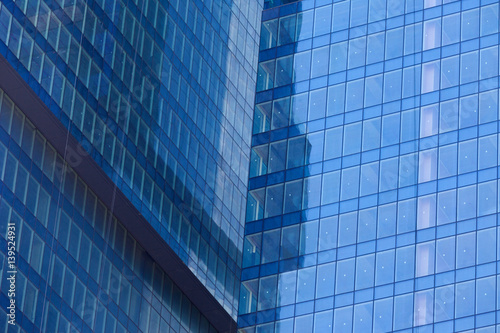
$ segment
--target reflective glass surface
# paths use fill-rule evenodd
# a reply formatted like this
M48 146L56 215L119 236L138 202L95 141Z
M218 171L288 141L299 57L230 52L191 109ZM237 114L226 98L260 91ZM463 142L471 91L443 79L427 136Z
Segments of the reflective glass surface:
M0 332L206 332L216 332L209 322L144 250L141 246L64 160L2 90L0 90L0 271L1 280L0 285L2 303L7 304L9 267L7 257L7 222L14 223L17 255L16 294L16 327L7 323L6 306L2 306L0 316Z
M242 333L293 332L491 332L498 331L496 313L499 308L498 267L499 255L497 217L500 208L498 192L499 5L497 1L395 0L306 0L263 10L251 158L238 323Z
M15 0L0 3L0 51L77 140L81 142L98 164L229 313L236 319L243 236L255 83L262 4L258 1L168 0L123 0Z

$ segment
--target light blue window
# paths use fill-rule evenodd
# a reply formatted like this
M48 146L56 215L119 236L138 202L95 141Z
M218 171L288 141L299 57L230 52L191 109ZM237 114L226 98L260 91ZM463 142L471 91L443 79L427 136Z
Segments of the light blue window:
M352 213L344 214L340 216L339 221L339 234L338 245L339 247L356 243L357 213L352 211Z
M397 188L398 180L398 157L384 160L380 161L380 172L379 191L381 192Z
M438 177L442 178L458 174L457 173L457 152L458 154L457 144L453 144L451 145L443 146L439 148L439 154Z
M403 69L403 83L402 96L403 98L417 95L420 93L421 81L421 65L411 67L407 67Z
M366 37L360 37L360 38L349 40L348 61L348 69L354 68L365 65L366 49Z
M373 287L374 283L375 265L375 255L373 254L362 256L358 256L356 259L356 270L355 289L358 290Z
M344 113L345 95L345 84L340 84L335 86L330 86L328 89L328 95L327 116L329 116Z
M277 87L284 85L290 84L292 82L293 70L293 56L286 56L288 57L283 57L276 59L276 72L274 84L276 88Z
M313 31L313 21L314 23L313 16L313 10L308 10L310 11L301 12L297 14L297 20L298 24L300 27L300 29L296 28L296 41L299 41L307 39L312 37Z
M472 218L476 216L476 185L466 187L458 189L458 215L457 219L460 221L461 220Z
M455 318L458 318L468 316L474 314L475 286L475 280L465 282L456 284L455 293Z
M454 286L452 285L441 287L435 289L435 296L434 317L434 321L438 322L443 321L449 320L454 318Z
M455 236L436 240L436 273L446 272L455 269Z
M313 325L313 316L314 315L311 314L302 316L298 317L295 317L295 332L297 332L312 333Z
M368 6L368 2L364 0L352 0L351 3L351 12L350 17L351 19L350 23L350 27L355 27L367 23Z
M306 143L307 141L308 143L306 146L306 154L305 158L306 158L305 164L310 164L320 162L323 160L324 144L324 132L320 131L312 134L307 135Z
M354 287L354 280L355 262L355 258L339 261L337 263L336 286L336 294L340 294L353 291ZM348 320L349 322L352 320Z
M459 143L458 158L459 156L458 165L458 170L459 174L465 173L477 170L477 154L478 156L477 147L477 138L472 140L464 141Z
M413 293L397 296L394 299L394 314L393 319L394 317L393 329L395 330L404 329L412 326L414 314L413 313Z
M294 71L293 80L294 82L298 82L309 79L311 66L311 51L307 51L303 52L294 54L294 63L293 67Z
M290 104L290 98L284 98L278 99L273 101L273 107L272 118L271 129L275 129L283 127L288 126L289 122Z
M291 99L291 110L290 123L291 125L295 124L299 124L305 122L307 118L307 113L303 111L306 110L308 105L308 93L307 92L297 95L293 95Z
M278 260L279 256L279 251L276 251L277 244L280 244L280 230L275 230L267 231L263 233L262 246L262 264Z
M340 171L334 171L334 172L323 174L322 194L322 198L321 203L323 205L328 204L339 201L339 197L340 193L339 189L340 179Z
M367 45L367 51L366 60L367 64L377 63L384 60L385 32L381 32L376 34L372 34L368 36ZM371 4L374 2L372 1L369 3ZM384 5L385 7L385 2Z
M482 93L479 96L479 123L481 124L493 121L496 121L498 116L497 112L494 111L498 109L498 91L497 89Z
M324 6L316 9L315 12L315 17L314 36L318 36L329 33L330 32L332 13L332 7L333 6L329 5L328 6Z
M316 298L320 298L334 295L334 285L333 281L335 280L335 262L317 266L317 279Z
M477 207L478 211L476 215L481 216L492 214L497 211L497 200L496 181L489 181L491 182L482 183L478 184L478 200Z
M470 96L464 97L460 99L459 120L459 124L460 128L463 128L477 125L478 117L478 95L472 95Z
M371 240L375 239L377 220L377 211L376 207L372 208L366 209L359 211L358 232L358 242L362 242Z
M385 205L379 206L378 213L378 219L377 238L381 238L389 236L394 235L396 230L396 203L393 203Z
M296 290L296 283L297 275L295 270L290 272L279 274L278 285L277 306L282 306L292 304L295 302Z
M430 49L436 48L441 46L441 18L436 19L424 21L424 40L423 51Z
M422 34L422 23L415 23L417 24L409 25L405 26L404 35L404 54L407 55L422 51L423 32ZM387 57L386 55L386 59L388 59ZM388 38L389 36L385 37Z
M257 78L257 83L256 90L257 92L273 88L274 84L275 63L274 59L269 61L259 63Z
M497 248L497 245L495 228L490 228L488 229L484 229L477 232L477 264L479 265L484 263L491 262L496 260L496 252L491 250Z
M409 246L396 249L396 282L414 278L415 254L415 246L411 245L413 246Z
M405 111L401 113L401 142L413 140L418 138L419 134L419 109L413 109L411 110ZM433 132L429 133L430 134Z
M342 153L342 144L341 146L342 139L343 127L335 127L337 128L330 129L325 131L325 146L324 159L327 160L334 158L340 157Z
M443 102L440 104L439 125L439 132L441 133L450 131L458 129L458 122L459 118L458 107L458 99L454 99L449 101Z
M374 305L373 328L373 332L376 333L388 332L392 330L392 326L393 320L392 321L393 309L393 299L391 296L390 298L380 299L374 301Z
M363 107L364 85L364 79L353 81L348 82L347 86L346 99L346 112L362 108Z
M383 116L382 121L382 146L386 146L394 144L399 143L399 135L400 129L399 131L400 121L400 114L398 113L387 115L388 116Z
M418 158L418 155L415 153L411 154L403 155L400 157L399 170L399 186L401 187L413 185L417 183Z
M461 55L460 83L463 84L478 80L478 74L479 54L477 50L472 52L466 53Z
M268 102L256 105L255 110L253 128L253 134L269 131L270 130L271 116L272 102Z
M435 258L435 241L429 241L431 242L419 243L416 246L416 277L426 276L429 275L434 274Z
M341 200L346 200L351 199L358 196L359 182L359 166L351 168L342 170L341 189Z
M314 324L314 333L330 333L332 332L333 324L333 312L334 311L331 310L327 311L315 313Z
M300 248L299 255L302 255L317 252L318 242L318 221L311 221L313 222L308 222L300 224Z
M498 76L498 61L496 61L498 58L498 47L489 47L491 48L481 49L480 56L480 79L484 79L496 76Z
M361 167L361 177L360 192L360 196L362 196L376 193L378 188L379 162L374 162L369 164L363 164Z
M315 90L310 92L309 103L309 120L313 120L325 117L327 92L326 87L321 89Z
M349 19L347 18L350 18L349 11L350 3L348 2L338 2L340 3L335 3L333 6L333 10L332 31L334 32L346 29L349 27Z
M318 251L322 251L332 249L337 246L337 240L338 220L338 216L326 218L320 220L319 242L318 247Z
M475 261L476 257L475 253L476 247L476 233L471 231L470 233L462 234L457 236L456 255L457 262L455 267L458 269L475 265Z
M382 103L382 84L383 78L382 74L373 76L366 78L365 83L366 88L364 98L365 107L376 105Z
M270 217L278 215L282 213L283 203L283 184L268 187L266 193L266 197L265 212L264 217Z
M287 143L286 139L281 141L271 143L270 147L269 168L269 173L281 171L285 169L286 157L286 149Z
M297 287L297 292L296 301L301 302L310 300L314 299L315 292L316 272L316 267L307 268L298 270Z
M497 33L499 28L498 19L498 4L491 4L493 5L485 6L481 7L481 21L480 30L481 36L489 35L490 34Z
M445 58L441 60L441 87L442 89L451 87L459 84L459 73L460 69L459 64L459 59L458 55L451 57Z
M304 183L302 199L303 199L302 205L303 209L306 209L319 206L320 205L321 189L321 175L317 175L317 176L305 178Z
M460 40L460 15L458 12L457 14L449 15L443 17L442 24L442 42L443 46L459 42Z
M325 47L314 49L312 53L312 59L311 78L322 76L328 74L329 54L329 47L325 45Z
M428 290L420 291L415 293L414 298L415 303L414 308L414 325L418 326L430 324L433 322L434 290L429 288Z
M354 307L354 325L353 332L359 333L368 332L372 330L372 324L373 302L366 302L368 303L356 304Z
M416 226L416 199L410 199L408 200L398 202L398 212L397 229L397 233L399 234L415 230Z
M403 43L399 42L398 44L392 41L399 41L403 40L403 28L399 28L395 29L386 31L386 37L385 58L386 60L402 56L403 52Z
M382 285L394 282L394 276L395 254L395 250L389 250L382 252L378 252L376 257L376 261L375 284L377 285Z
M477 8L471 10L462 12L462 19L461 40L463 41L479 37L479 11Z
M495 309L495 285L496 285L494 276L476 280L476 313L482 313L496 310Z
M362 125L361 121L356 123L350 124L345 126L344 129L343 152L343 156L348 155L360 152L361 144Z
M369 22L373 22L385 19L386 9L386 1L384 0L373 0L369 1L369 7L368 20Z
M276 305L277 275L261 278L259 282L259 293L258 304L257 309L258 311L267 309L274 308Z
M331 56L330 58L329 73L334 73L346 70L347 58L347 42L343 42L339 43L333 44L332 43L330 52ZM346 21L344 18L342 21Z
M456 190L449 190L451 191L442 192L438 193L437 212L437 224L439 225L448 223L456 221Z

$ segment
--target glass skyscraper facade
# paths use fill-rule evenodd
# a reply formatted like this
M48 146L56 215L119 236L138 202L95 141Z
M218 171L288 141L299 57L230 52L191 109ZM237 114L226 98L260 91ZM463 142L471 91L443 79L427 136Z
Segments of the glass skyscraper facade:
M238 325L241 333L295 332L498 332L498 311L500 304L498 226L499 199L498 188L499 5L497 1L395 0L306 0L298 2L265 0L262 19L248 195Z
M1 0L0 5L0 87L2 91L1 127L2 143L1 187L2 263L6 263L5 228L8 220L16 222L19 259L17 329L23 331L143 331L202 332L235 330L238 307L250 149L258 58L259 30L263 3L259 1L229 0L131 0ZM7 289L2 288L2 304L8 304ZM0 330L8 329L2 316ZM5 269L1 285L7 282Z

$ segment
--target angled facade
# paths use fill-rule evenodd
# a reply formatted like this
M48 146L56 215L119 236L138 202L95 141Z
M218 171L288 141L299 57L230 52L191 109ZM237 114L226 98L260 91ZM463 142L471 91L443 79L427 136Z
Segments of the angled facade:
M0 114L1 189L2 263L7 263L6 227L9 220L16 225L18 260L17 329L21 331L138 332L232 332L236 330L241 268L249 160L255 92L260 21L263 4L258 1L197 1L44 0L12 1L0 1L0 87L2 96ZM3 284L8 272L3 269L1 305L10 302ZM0 321L0 332L10 327L2 314Z
M499 287L498 282L498 221L499 203L498 188L499 5L497 1L394 0L298 1L265 1L262 21L251 158L238 323L240 333L296 332L498 332Z

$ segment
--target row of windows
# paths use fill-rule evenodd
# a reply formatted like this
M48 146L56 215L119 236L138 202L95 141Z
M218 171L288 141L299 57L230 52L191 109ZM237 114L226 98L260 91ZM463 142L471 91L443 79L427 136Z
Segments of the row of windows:
M435 243L429 242L377 253L306 268L243 282L240 297L240 314L244 314L299 303L387 284L433 274L435 267L437 273L474 265L475 233L471 233L439 240ZM495 302L496 294L495 290L490 290L491 294L487 304L478 301L478 311L474 311L474 300L467 302L468 309L455 317L461 317L495 310L496 306ZM488 256L490 261L496 261L496 253L490 255L488 246L495 246L496 230L484 230L483 239L494 238L482 246L482 256ZM472 286L470 292L474 293L474 283L487 279L495 279L495 276L464 282ZM454 319L453 313L445 319ZM455 293L453 297L459 297L461 293ZM473 252L470 259L467 252ZM493 237L487 235L492 232ZM455 266L455 252L457 259ZM491 287L495 288L495 282ZM447 286L453 288L453 284Z
M333 310L318 312L314 314L298 315L294 318L283 319L270 323L240 329L238 333L267 333L280 332L313 333L329 333L333 332L350 333L376 332L380 333L407 329L417 325L423 331L481 333L495 333L500 329L500 325L495 326L494 312L485 313L481 315L472 316L456 320L449 320L455 311L462 314L462 309L458 308L464 303L452 296L454 291L465 292L465 288L470 287L470 284L463 284L456 287L444 287L429 291L424 291L415 295L409 294L398 296L394 298L386 298L353 306L343 307ZM488 294L492 289L490 284L494 283L490 278L480 282L478 292L484 291ZM464 293L462 297L475 297L474 293ZM432 303L432 297L440 299L436 305ZM485 301L477 295L477 302ZM466 312L470 312L470 305L468 304ZM436 323L432 326L433 318Z
M371 162L365 162L360 166L347 169L352 165L344 165L341 184L356 182L356 186L350 188L351 193L366 195L388 190L463 174L496 166L498 158L497 150L498 144L498 135L494 134L430 149L429 146L436 146L437 142L433 141L423 150L387 159L388 155L379 161ZM361 141L361 123L356 123L360 126L346 126L343 134L341 127L326 131L274 142L269 145L256 146L252 150L251 172L250 177L258 176L282 171L287 169L291 177L295 168L344 156L360 152ZM380 134L376 132L363 136L363 149L370 145L372 149L378 148L377 142L380 138ZM374 129L371 125L380 125L380 122L367 122L370 131ZM341 172L337 171L330 176L337 179ZM269 179L269 183L274 182L279 182L280 176L276 176L275 180ZM413 142L413 151L417 150L417 142ZM348 199L348 195L342 195L342 199ZM317 166L312 173L317 173ZM357 162L352 164L359 164L359 156ZM325 167L330 162L324 162ZM379 156L377 150L375 156Z
M260 50L263 50L333 33L379 21L391 17L404 14L404 4L400 1L370 0L372 1L353 0L338 2L332 5L323 6L317 3L315 9L307 10L301 6L302 11L297 14L290 15L262 22L261 32ZM393 30L387 30L387 40L403 40L403 32L405 36L405 55L427 49L446 45L475 38L481 37L498 32L498 3L456 13L429 20L427 17L439 16L434 13L427 16L425 21L412 25L406 25L404 29L397 26L403 25L404 20L390 21L390 27L398 27ZM388 43L386 45L386 60L394 57L401 52L402 43ZM382 38L381 48L376 49L376 53L382 52L383 58L383 39L384 31L377 38ZM424 8L440 5L439 1L425 1L433 4ZM458 11L461 7L456 6L449 8L453 11ZM407 12L422 9L422 8L407 8ZM408 5L412 2L419 7L417 1L408 1ZM308 7L306 1L304 7Z
M96 197L76 175L73 171L65 169L65 164L62 159L55 151L34 128L19 110L13 108L13 104L4 93L0 116L1 126L7 129L11 136L33 160L34 164L52 181L63 189L63 193L75 206L80 214L93 222L94 216L101 221L106 221L107 213L102 203L96 203ZM182 217L180 211L165 200L162 207L168 220L171 234L188 249L192 261L197 262L205 274L209 287L227 290L226 298L231 298L234 291L235 278L233 273L227 270L226 266L204 239L200 239L199 234L190 231L190 225L186 219ZM40 186L40 181L28 172L12 153L8 152L3 144L0 144L0 162L3 172L0 176L5 185L24 203L33 214L40 217L40 220L46 227L51 220L48 216L50 199L46 189ZM68 252L74 256L75 260L79 258L77 245L80 239L81 229L76 227L70 230L66 229L57 231L61 238L61 244L65 245L68 241L68 234L74 236L69 243ZM124 242L120 241L121 246L117 246L123 259L129 246L124 247ZM105 236L105 228L101 228L101 237ZM20 131L24 126L26 131ZM129 263L134 262L129 257ZM62 214L62 219L67 215Z
M498 46L486 48L425 63L415 66L388 72L355 80L350 78L347 84L347 98L345 105L346 111L388 102L407 97L465 84L498 76ZM352 40L348 43L344 42L307 51L259 63L259 68L257 80L257 92L327 75L332 74L356 67L365 66L365 55L368 62L371 57L371 51L366 49L366 38L362 37L361 44L356 45L360 40ZM350 93L349 89L356 93ZM344 108L343 102L340 107ZM378 45L374 47L379 50Z
M323 219L257 233L246 236L243 257L243 267L248 267L310 255L315 255L318 251L321 258L328 258L326 262L335 260L335 255L333 249L338 249L339 253L348 253L346 246L357 244L360 251L362 247L366 249L370 248L369 244L363 243L409 232L436 226L436 214L440 214L437 225L453 223L446 214L446 203L440 202L445 208L437 213L435 207L431 207L429 203L433 198L424 197L417 200L402 201L397 204L380 206L377 214L377 208L373 208ZM496 231L492 228L440 239L426 243L424 233L419 233L417 248L426 248L425 252L430 259L427 265L421 264L417 265L416 277L483 264L496 260L496 253L490 249L496 248ZM412 268L400 273L405 277L397 280L399 281L411 278L415 274ZM399 237L415 242L414 233ZM434 261L435 244L437 244L437 250ZM466 253L463 246L470 246ZM422 252L417 252L417 257L421 257ZM275 250L278 243L280 251ZM478 242L476 250L476 233ZM396 206L399 210L396 214ZM389 281L379 285L395 281ZM455 243L457 247L455 252ZM374 246L371 251L375 250Z
M108 128L104 128L104 124L95 114L94 110L84 103L78 94L73 97L74 90L59 73L58 69L54 67L48 57L43 56L44 64L43 68L49 71L41 76L41 84L63 107L63 111L71 112L75 123L82 132L88 137L110 165L114 165L125 180L127 185L139 193L145 207L152 210L155 217L165 216L164 223L169 224L171 202L132 156L122 145ZM204 192L200 189L195 191L195 183L171 156L169 157L170 168L166 166L165 160L158 162L165 174L169 169L177 172L166 178L171 180L170 184L182 198L186 198L186 205L199 205L191 209L197 213L202 213L201 204ZM199 235L192 227L186 219L182 218L183 224L187 223L187 230L183 229L183 234L191 235L196 239L200 239ZM178 221L174 220L174 227L166 225L167 230L173 230L172 234L177 242L181 242L181 232L177 231ZM225 250L236 251L237 243L227 242L221 242ZM183 242L181 244L186 252L196 256L198 251L190 251L188 246L189 242ZM232 207L242 207L241 203L236 200L231 200ZM234 233L229 223L225 223L228 228L224 230L229 234ZM10 126L10 120L7 114L5 126ZM197 200L193 200L193 192L198 195ZM211 207L205 206L206 211L211 211ZM210 164L206 167L211 169L215 164ZM240 216L244 214L244 210L239 210ZM23 132L19 129L14 129L14 132ZM10 47L17 44L8 42ZM7 13L3 7L1 13ZM243 201L243 196L239 195L239 199ZM131 122L133 126L139 122ZM64 84L64 94L61 92ZM13 27L18 23L14 21ZM225 182L230 182L228 177ZM215 183L213 176L211 181ZM234 197L238 199L236 192ZM240 238L239 244L243 243ZM162 151L166 154L166 149ZM184 190L187 185L188 190ZM225 282L221 282L223 287Z
M64 184L59 185L67 198L71 199L67 192L68 180L72 178L84 188L76 189L75 197L72 201L76 210L84 215L89 226L94 228L135 273L120 272L97 244L91 241L92 235L82 231L81 226L59 207L54 200L47 202L43 200L38 202L38 212L41 208L51 211L50 222L43 226L53 231L56 238L83 270L88 273L111 298L144 332L148 331L148 321L152 325L159 324L160 320L159 314L151 308L151 319L149 315L151 305L141 300L141 292L135 289L143 282L182 323L188 328L190 324L190 303L145 253L135 241L104 207L76 176L68 171L72 177L66 177ZM98 317L101 312L96 307L96 297L66 264L53 254L56 254L10 206L6 201L2 200L0 204L0 215L3 221L15 222L18 236L18 253L42 278L47 280L53 289L84 321L91 328L101 332L103 322ZM30 321L35 322L34 318L37 304L36 300L38 293L34 288L28 289L31 283L26 284L26 294L24 294L25 279L18 276L17 285L19 305ZM39 186L31 175L24 174L29 180L29 191L33 191L36 203L37 188L30 184ZM199 312L193 307L191 325L199 325ZM82 212L76 197L82 195L86 206ZM19 198L33 214L36 209L30 207L30 201ZM206 331L209 323L202 318ZM1 233L6 238L6 224ZM139 277L141 282L133 281ZM183 299L183 305L177 303ZM16 197L18 193L16 184Z

